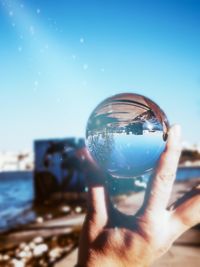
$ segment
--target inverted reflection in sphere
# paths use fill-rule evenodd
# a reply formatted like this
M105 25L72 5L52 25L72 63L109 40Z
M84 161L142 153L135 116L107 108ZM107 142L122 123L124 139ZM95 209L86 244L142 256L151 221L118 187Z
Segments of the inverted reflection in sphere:
M159 106L149 99L143 96L135 94L124 93L113 96L100 103L92 113L87 123L86 136L86 144L92 156L99 165L102 168L115 178L129 178L138 177L150 173L156 165L161 154L164 150L166 145L167 133L169 125L166 116Z

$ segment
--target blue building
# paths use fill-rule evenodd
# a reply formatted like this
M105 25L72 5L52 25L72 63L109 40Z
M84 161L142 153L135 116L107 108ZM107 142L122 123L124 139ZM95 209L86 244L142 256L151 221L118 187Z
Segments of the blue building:
M79 157L77 155L77 151L85 146L84 139L78 138L67 138L65 139L57 139L37 140L34 142L35 160L34 180L35 182L35 193L36 201L39 200L39 201L48 199L54 195L58 195L62 196L68 193L79 193L84 192L85 185L84 180L84 174Z

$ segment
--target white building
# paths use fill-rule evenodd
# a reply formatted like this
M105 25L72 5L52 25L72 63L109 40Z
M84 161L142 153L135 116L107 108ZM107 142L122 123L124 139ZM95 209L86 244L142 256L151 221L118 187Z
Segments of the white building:
M34 153L25 151L19 152L13 152L7 151L5 152L0 152L0 171L20 171L29 170L33 170L33 165L34 159L33 154Z

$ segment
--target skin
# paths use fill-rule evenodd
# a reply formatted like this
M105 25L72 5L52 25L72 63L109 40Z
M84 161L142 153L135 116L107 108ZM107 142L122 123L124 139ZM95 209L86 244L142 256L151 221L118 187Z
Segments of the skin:
M200 222L200 185L194 188L188 193L178 200L170 208L168 205L175 177L181 150L181 135L179 125L174 125L170 130L166 148L161 157L158 165L153 176L148 185L144 201L140 209L136 214L132 216L124 214L114 208L107 193L106 188L103 184L104 176L93 161L86 150L79 152L82 159L87 166L87 174L89 187L88 196L88 210L82 230L79 247L78 262L77 266L84 267L102 267L106 266L113 267L146 267L151 266L153 262L166 253L176 239L187 230Z

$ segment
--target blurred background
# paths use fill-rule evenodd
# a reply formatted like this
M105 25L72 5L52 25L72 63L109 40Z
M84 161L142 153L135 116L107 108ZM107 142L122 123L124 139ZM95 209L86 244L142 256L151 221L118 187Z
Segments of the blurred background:
M85 201L87 189L83 170L80 166L80 160L76 152L84 146L85 131L87 120L93 110L102 100L117 93L130 92L144 95L155 101L165 111L171 124L178 123L182 126L183 138L183 150L172 200L178 197L200 181L200 76L200 2L196 0L141 1L117 0L102 1L78 0L42 1L0 0L0 119L1 123L0 144L0 266L74 266L76 258L78 238L86 208ZM167 255L156 266L180 266L184 264L197 267L199 262L200 231L198 226L181 238ZM118 206L129 212L137 209L141 203L144 193L144 188L142 184L132 188L133 193L124 188L116 198Z

